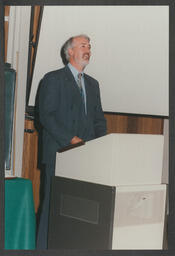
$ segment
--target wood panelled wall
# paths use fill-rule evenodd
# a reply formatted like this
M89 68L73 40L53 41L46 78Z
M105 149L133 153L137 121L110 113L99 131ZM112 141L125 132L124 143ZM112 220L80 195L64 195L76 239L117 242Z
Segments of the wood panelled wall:
M107 133L129 133L150 134L163 134L163 118L145 117L128 115L112 114L106 113L105 115L107 122ZM40 171L37 167L38 143L38 134L34 126L33 120L27 119L25 121L24 148L23 153L23 159L22 176L31 180L33 184L34 197L35 205L35 211L37 211L39 204L39 198L40 176Z
M128 115L114 114L106 113L105 116L107 121L107 125L108 133L129 133L148 134L162 134L163 132L163 118L154 117L146 116Z

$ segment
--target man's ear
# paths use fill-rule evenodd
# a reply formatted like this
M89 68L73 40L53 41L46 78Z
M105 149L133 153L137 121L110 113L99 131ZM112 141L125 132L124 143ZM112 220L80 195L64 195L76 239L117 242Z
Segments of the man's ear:
M69 48L68 51L69 56L72 56L73 55L73 51L72 48Z

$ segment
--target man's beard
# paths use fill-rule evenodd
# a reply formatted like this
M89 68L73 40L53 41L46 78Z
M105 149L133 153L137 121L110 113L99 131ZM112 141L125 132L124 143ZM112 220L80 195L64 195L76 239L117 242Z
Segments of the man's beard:
M84 54L80 63L83 68L85 68L89 63L90 58L89 54ZM84 56L86 56L86 55L89 57L84 59Z
M83 61L82 60L81 65L84 69L89 63L89 60L85 60L87 61Z

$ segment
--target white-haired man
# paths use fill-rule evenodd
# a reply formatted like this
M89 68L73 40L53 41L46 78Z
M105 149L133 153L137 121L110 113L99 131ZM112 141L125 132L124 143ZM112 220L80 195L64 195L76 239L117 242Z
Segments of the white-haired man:
M51 177L54 176L55 170L55 166L56 152L68 145L91 140L106 134L106 120L105 120L101 104L98 81L84 73L84 69L89 62L91 54L91 48L89 36L84 35L77 35L79 36L72 37L65 42L61 50L63 59L66 66L64 68L47 73L42 80L39 93L39 118L43 129L42 133L43 147L42 161L45 166L44 174L45 178L44 192L45 192L37 239L37 249L47 249L47 239L48 221L49 207L50 189Z

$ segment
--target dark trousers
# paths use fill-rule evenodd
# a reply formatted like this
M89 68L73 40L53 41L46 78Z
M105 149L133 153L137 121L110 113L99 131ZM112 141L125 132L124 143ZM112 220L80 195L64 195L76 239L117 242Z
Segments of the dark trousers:
M39 249L47 249L48 247L48 232L49 218L50 198L51 182L52 178L55 174L55 164L46 164L41 172L40 187L40 204L37 217L38 221L36 248Z

